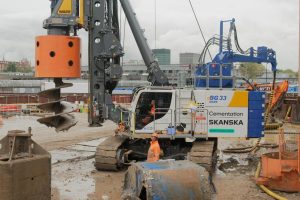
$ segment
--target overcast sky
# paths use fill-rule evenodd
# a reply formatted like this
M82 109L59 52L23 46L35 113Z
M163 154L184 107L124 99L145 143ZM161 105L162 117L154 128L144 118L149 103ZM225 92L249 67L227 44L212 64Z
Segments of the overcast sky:
M279 68L297 70L298 66L299 28L299 0L293 0L192 0L200 23L205 35L206 39L208 39L219 32L219 21L227 19L235 18L238 31L240 45L244 50L251 46L255 47L264 45L277 51L277 59ZM4 57L8 60L19 60L23 58L29 58L34 64L34 37L46 33L42 26L43 20L49 16L49 12L50 0L30 0L6 1L0 0L0 58ZM157 0L157 48L167 48L171 49L172 58L171 63L179 63L179 52L191 52L200 53L204 45L195 20L190 7L188 0ZM155 24L154 16L155 0L130 0L136 12L141 25L146 30L145 34L152 49L156 46L154 40L155 36L154 26ZM128 25L126 26L125 48L125 60L133 59L138 61L141 57ZM82 51L83 57L82 64L87 65L87 34L83 30L79 32L82 39Z

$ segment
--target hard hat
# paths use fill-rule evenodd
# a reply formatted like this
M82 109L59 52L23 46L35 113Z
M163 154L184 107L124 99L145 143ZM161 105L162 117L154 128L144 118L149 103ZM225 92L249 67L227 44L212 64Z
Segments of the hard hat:
M155 137L158 138L158 135L155 131L151 136L151 137Z

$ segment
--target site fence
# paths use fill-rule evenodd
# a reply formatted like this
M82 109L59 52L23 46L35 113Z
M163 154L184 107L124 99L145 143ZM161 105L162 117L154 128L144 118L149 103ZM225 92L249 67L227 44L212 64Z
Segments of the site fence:
M0 93L0 104L30 104L45 103L49 102L49 99L38 95L36 94L12 94ZM87 102L88 96L89 95L81 94L73 94L67 95L63 94L62 97L65 101L71 102L82 101Z
M37 106L40 104L0 104L0 115L4 117L8 117L22 115L27 115L39 113L44 113L44 111L40 110Z

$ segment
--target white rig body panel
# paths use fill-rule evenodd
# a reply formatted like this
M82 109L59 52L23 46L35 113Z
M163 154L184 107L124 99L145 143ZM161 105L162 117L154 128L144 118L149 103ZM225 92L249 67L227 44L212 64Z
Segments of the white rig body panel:
M190 88L178 89L167 89L145 88L136 93L131 105L131 112L132 110L130 121L131 133L138 135L139 134L147 134L152 133L155 131L162 131L163 134L169 134L170 127L176 130L176 136L182 136L194 133L194 137L247 137L248 131L248 91L236 90L221 90L217 89L203 90ZM144 115L139 115L141 106L149 106L148 103L144 103L140 100L146 97L145 96L155 101L155 116L148 118L149 123L139 124L139 121L143 121ZM160 105L167 105L167 107L160 107ZM177 127L182 125L181 129ZM162 103L158 101L166 101Z

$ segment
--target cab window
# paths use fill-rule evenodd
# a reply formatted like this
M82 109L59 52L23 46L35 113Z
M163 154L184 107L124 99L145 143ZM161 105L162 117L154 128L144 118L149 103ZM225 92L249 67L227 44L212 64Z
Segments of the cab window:
M140 96L137 104L135 112L136 114L136 127L137 129L141 129L143 128L150 123L161 118L167 114L170 108L172 97L172 93L170 92L143 92Z

